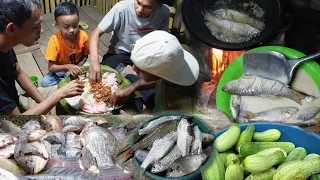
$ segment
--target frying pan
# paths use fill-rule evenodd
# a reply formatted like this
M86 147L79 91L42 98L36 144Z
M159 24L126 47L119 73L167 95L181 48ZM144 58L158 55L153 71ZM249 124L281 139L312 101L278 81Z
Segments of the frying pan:
M219 0L183 0L181 9L182 19L185 26L191 35L201 42L209 46L225 50L229 50L233 51L250 49L254 47L259 46L266 42L275 35L281 32L288 30L293 19L291 14L286 15L281 17L281 8L279 0L254 0L256 4L262 8L265 13L263 19L264 19L265 27L258 37L257 36L246 42L238 43L229 43L223 42L215 38L207 27L205 23L204 16L204 10L216 10L222 8L228 8L236 10L240 8L238 4L246 3L254 1L252 0L225 0L224 2L229 1L233 3L227 5L223 4L214 4Z

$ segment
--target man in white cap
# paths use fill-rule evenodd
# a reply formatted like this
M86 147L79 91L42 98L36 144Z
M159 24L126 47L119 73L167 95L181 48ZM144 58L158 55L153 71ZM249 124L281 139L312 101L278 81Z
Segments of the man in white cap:
M156 111L174 110L187 111L191 110L192 106L191 94L192 96L191 86L197 81L199 74L199 64L195 57L183 49L177 38L168 32L158 30L152 32L137 40L134 48L131 53L131 59L134 64L133 69L141 79L126 87L117 91L111 98L111 103L115 105L122 103L136 90L145 90L155 88L154 102Z

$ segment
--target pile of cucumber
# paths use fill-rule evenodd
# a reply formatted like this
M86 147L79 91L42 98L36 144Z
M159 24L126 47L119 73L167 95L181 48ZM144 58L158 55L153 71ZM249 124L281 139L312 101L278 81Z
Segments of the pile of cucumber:
M214 161L204 170L201 172L203 180L287 180L307 180L308 178L311 180L320 180L320 156L317 154L307 154L307 151L302 147L296 147L292 142L278 142L281 135L280 131L276 129L270 129L263 132L255 132L255 126L252 124L248 125L242 133L238 124L233 124L224 133L217 137L214 143L215 147L214 154Z

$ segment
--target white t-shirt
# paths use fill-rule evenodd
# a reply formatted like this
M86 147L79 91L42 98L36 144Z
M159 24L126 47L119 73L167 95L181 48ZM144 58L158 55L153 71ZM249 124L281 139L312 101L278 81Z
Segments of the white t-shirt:
M161 30L168 31L169 25L170 12L169 8L164 5L151 15L147 18L138 18L135 11L134 6L134 0L123 0L114 5L110 11L106 15L103 19L98 26L103 32L108 33L113 32L109 48L109 53L113 53L118 54L120 50L130 53L132 49L132 45L139 39L150 32L157 30Z

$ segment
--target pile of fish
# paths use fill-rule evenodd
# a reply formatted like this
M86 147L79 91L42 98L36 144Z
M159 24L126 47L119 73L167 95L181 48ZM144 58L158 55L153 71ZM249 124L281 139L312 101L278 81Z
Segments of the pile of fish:
M222 88L223 91L232 94L230 105L231 110L234 117L239 123L258 122L277 122L298 125L304 125L311 124L315 123L314 119L320 111L320 104L316 106L318 98L312 96L306 95L292 89L278 81L264 78L257 76L244 76L238 79L233 80L225 84ZM295 102L300 106L299 108L295 107L279 107L256 113L241 109L241 96L254 96L266 98L273 98L280 97L290 99ZM314 101L313 106L305 107L301 106L303 100L305 102L310 102Z
M230 9L219 9L212 12L210 11L205 11L204 17L206 26L208 27L214 37L221 41L229 43L240 43L248 41L255 37L259 35L265 27L264 22L258 19L253 18L243 13Z
M199 169L211 154L212 150L213 135L210 134L202 133L199 127L191 123L192 116L188 117L176 116L164 116L150 122L143 128L139 130L139 135L143 137L140 141L136 142L131 148L134 153L135 158L141 163L141 168L143 172L148 171L162 177L175 178L185 176L194 172Z
M37 180L49 180L57 179L61 180L70 179L84 180L111 179L132 179L129 175L124 173L124 167L119 164L130 158L130 154L124 153L130 146L130 140L134 133L132 132L126 132L126 127L121 127L108 123L102 123L99 118L89 118L78 116L71 116L63 118L47 115L49 116L42 116L40 121L32 120L20 127L10 121L5 120L1 121L0 128L0 180L5 179L16 180L14 179Z

